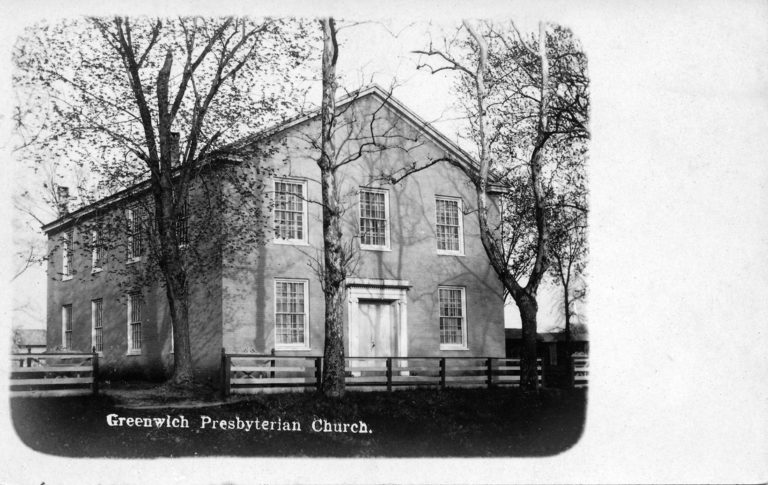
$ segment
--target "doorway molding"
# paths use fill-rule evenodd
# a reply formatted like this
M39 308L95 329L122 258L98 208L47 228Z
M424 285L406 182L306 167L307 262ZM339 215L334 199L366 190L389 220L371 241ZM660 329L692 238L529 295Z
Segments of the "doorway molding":
M347 278L346 285L348 304L347 313L348 327L347 350L352 349L353 333L356 337L356 328L353 323L360 318L359 304L360 300L376 300L393 303L396 314L397 330L398 337L397 354L391 357L408 357L407 312L407 291L413 286L406 280L375 279L365 278Z

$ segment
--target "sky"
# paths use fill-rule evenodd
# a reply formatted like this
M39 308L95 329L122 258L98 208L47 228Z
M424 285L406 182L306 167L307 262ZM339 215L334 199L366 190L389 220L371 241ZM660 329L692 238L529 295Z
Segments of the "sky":
M337 69L339 77L339 97L348 92L373 83L392 90L395 97L470 153L477 152L473 141L459 135L466 131L466 119L460 110L456 108L452 88L457 75L445 71L435 74L416 66L425 59L412 51L426 48L433 39L437 46L442 35L449 37L454 34L459 23L455 20L431 22L424 20L383 19L374 21L354 18L348 20L340 19L338 23L340 51ZM13 282L14 300L13 322L15 326L27 328L45 328L45 304L46 278L44 265L36 265L29 268ZM559 294L554 285L547 281L542 286L540 297L539 330L546 331L562 325ZM23 221L16 221L17 249L23 252L31 242L45 240L36 228L38 222L25 216ZM46 173L18 168L16 178L23 182L23 189L38 194ZM520 328L521 324L517 308L510 299L505 308L506 326ZM39 219L48 222L56 218L56 213L40 201L34 211ZM307 98L316 106L320 102L320 82L315 82ZM536 23L524 18L518 22L521 30L536 28ZM61 172L62 185L74 186L71 173Z
M0 481L29 483L29 477L56 477L56 483L95 482L107 474L126 483L205 483L265 481L287 483L426 483L765 483L768 479L768 357L768 297L768 129L768 4L763 1L663 1L507 2L303 2L284 0L266 9L277 15L301 11L303 15L350 13L362 18L393 15L404 21L433 18L541 16L570 26L582 41L589 57L592 86L592 142L590 152L590 383L587 425L580 443L562 455L535 459L359 461L202 459L98 462L98 466L77 467L63 459L39 456L8 439L11 466L0 472ZM120 9L172 13L183 11L249 13L255 4L199 1L153 6L138 0ZM6 46L15 29L34 18L62 12L50 3L12 1L5 17L14 21L0 32ZM442 111L434 107L445 92L432 83L419 82L413 93L397 95L427 120ZM67 11L107 12L109 4L84 1ZM9 322L10 308L7 300L1 314ZM10 234L0 234L8 248ZM7 206L2 215L10 220Z

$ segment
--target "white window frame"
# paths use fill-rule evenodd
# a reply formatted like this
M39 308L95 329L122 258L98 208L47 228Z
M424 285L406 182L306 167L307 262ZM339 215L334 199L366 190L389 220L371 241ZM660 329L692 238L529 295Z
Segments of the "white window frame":
M358 192L358 237L360 241L360 247L362 250L385 251L391 251L390 236L390 219L389 196L389 191L384 189L378 189L365 187L361 187ZM385 222L385 245L377 245L363 244L362 233L362 192L379 193L384 194Z
M144 320L145 307L143 303L143 297L139 291L135 293L129 293L127 296L127 348L126 355L141 355L142 351L143 337L142 329ZM141 320L135 321L132 320L133 300L134 296L140 302L142 311ZM142 336L141 340L139 343L139 348L135 349L132 347L134 347L132 327L134 323L139 323L139 332Z
M447 344L440 342L440 350L468 350L467 339L467 327L466 298L466 291L465 287L455 286L438 286L438 325L439 339L442 340L441 319L443 317L441 314L440 290L459 290L461 295L462 326L461 330L462 334L462 344L449 343Z
M273 333L275 346L275 350L310 350L309 333L309 280L303 279L275 278L273 288L273 312L274 318ZM304 342L296 344L287 344L278 342L277 331L278 324L277 311L277 296L278 294L277 287L279 283L302 283L304 291L303 293L304 305L304 320L303 324L304 332Z
M67 281L73 279L74 253L74 227L64 232L63 237L62 267L62 281Z
M273 179L273 191L275 202L277 197L277 183L283 183L292 184L301 186L302 212L302 238L285 239L280 237L275 233L273 239L274 244L297 245L308 245L308 215L307 192L307 181L303 179L280 177ZM276 206L272 209L273 215L272 221L273 225L273 233L277 225L276 217L277 213Z
M62 349L68 350L72 350L72 337L74 324L73 319L73 308L72 304L66 304L62 306L62 330L61 345ZM67 321L69 321L70 330L67 330ZM67 336L69 333L69 344L67 341ZM67 308L69 317L67 320Z
M463 215L463 200L457 197L439 196L435 196L435 227L437 254L440 255L464 256L464 238ZM437 245L439 244L439 240L437 237L438 215L438 201L457 202L458 218L458 236L459 250L450 250L440 249Z
M104 336L103 327L103 299L101 298L91 300L91 318L92 322L91 345L91 350L96 347L96 351L99 355L103 355L103 334ZM101 327L96 327L97 321L97 302L100 302L100 319ZM98 349L96 335L97 337L97 330L101 330L101 350Z
M94 273L101 272L103 268L103 248L101 238L101 234L99 230L93 229L91 232L92 256L91 267L91 272Z
M136 255L134 253L134 238L137 237L135 230L135 218L141 216L140 211L137 206L133 206L126 209L126 217L128 221L127 253L127 264L131 264L142 260L142 254ZM144 247L143 246L144 242L141 240L141 249L143 254ZM138 237L143 238L140 227Z

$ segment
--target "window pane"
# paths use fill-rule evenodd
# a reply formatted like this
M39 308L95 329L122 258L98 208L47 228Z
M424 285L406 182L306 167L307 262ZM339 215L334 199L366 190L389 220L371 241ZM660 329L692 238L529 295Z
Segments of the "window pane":
M460 251L460 223L459 204L457 200L452 200L436 199L436 224L437 246L439 250L452 251Z
M140 294L130 294L130 320L129 322L131 338L130 350L141 350L142 341L141 338L142 334L141 329L143 305L143 301Z
M384 192L376 192L361 190L360 195L360 232L361 244L365 245L380 246L386 246L386 232L387 228L386 207L386 198Z
M304 215L303 184L283 181L275 181L275 199L274 216L275 234L278 239L301 240L305 237L303 233Z
M464 319L462 302L463 300L463 289L451 289L441 288L439 291L440 333L440 344L453 344L464 345L463 339Z
M94 346L97 352L103 352L103 312L102 299L94 300L92 306L93 311L94 339L92 346Z
M305 340L305 327L306 317L304 295L305 297L305 282L276 281L276 316L275 320L276 330L276 344L304 344Z

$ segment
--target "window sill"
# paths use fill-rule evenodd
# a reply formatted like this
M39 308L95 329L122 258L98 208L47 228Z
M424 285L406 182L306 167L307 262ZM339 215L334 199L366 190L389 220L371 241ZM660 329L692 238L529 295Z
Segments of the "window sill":
M73 279L73 275L63 275L61 281L68 281Z
M361 250L372 251L386 252L390 252L393 250L389 247L375 246L369 246L361 245L360 248Z
M462 257L466 255L463 251L453 251L439 250L438 248L437 253L438 255L447 256L458 256Z
M443 351L469 351L469 348L465 346L459 345L451 345L441 344L440 346L440 350Z
M142 355L141 350L134 350L132 351L128 351L126 354L126 356L138 356Z
M301 346L303 347L277 347L275 348L275 352L307 352L312 351L310 347Z
M294 240L278 239L274 239L272 244L282 245L305 246L309 246L309 243L305 240Z
M134 257L136 258L129 259L126 261L126 265L131 265L136 263L141 262L142 257Z
M102 272L103 269L100 267L95 267L97 268L92 268L91 273L92 274L96 274Z

